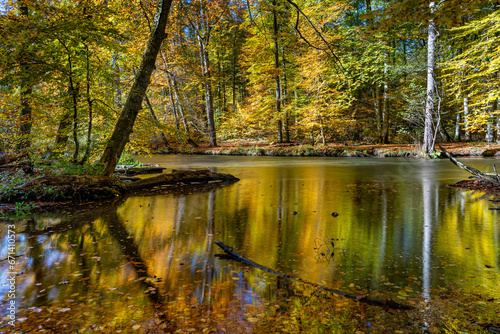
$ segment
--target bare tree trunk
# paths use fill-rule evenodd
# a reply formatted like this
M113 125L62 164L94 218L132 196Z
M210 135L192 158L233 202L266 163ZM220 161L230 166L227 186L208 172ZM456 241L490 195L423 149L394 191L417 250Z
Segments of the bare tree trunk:
M427 64L427 91L424 126L424 137L422 151L428 154L434 151L434 123L436 86L435 77L435 47L437 36L437 32L433 18L428 23ZM435 12L435 2L431 0L429 7L431 14Z
M455 130L454 139L456 141L460 141L460 124L461 118L459 109L457 107L456 120Z
M275 75L275 93L276 107L276 111L278 115L277 127L278 133L278 142L281 143L283 142L282 124L281 115L281 90L279 70L280 66L279 55L278 30L277 15L277 1L273 0L272 4L273 6L273 28L274 50L274 57L276 74Z
M126 101L112 135L108 142L100 161L106 166L103 175L111 176L132 132L134 124L143 101L147 88L149 84L151 75L155 67L156 58L160 49L162 42L165 37L165 30L172 0L158 0L157 5L157 10L148 43L142 59L139 71L130 90Z
M388 65L387 61L389 55L385 54L386 60L384 63L384 90L383 94L382 115L382 122L381 143L386 144L389 142L389 122L388 99Z

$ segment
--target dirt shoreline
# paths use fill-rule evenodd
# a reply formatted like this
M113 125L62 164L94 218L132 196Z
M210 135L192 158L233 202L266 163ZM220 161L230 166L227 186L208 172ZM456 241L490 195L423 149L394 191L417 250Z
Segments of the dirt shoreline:
M424 158L420 151L420 145L415 144L331 144L318 146L304 145L300 145L292 143L278 144L255 143L241 142L225 142L216 147L210 147L205 142L195 148L185 149L173 149L172 153L183 154L208 155L228 155L251 156L303 156L330 157L378 157L376 158L389 157ZM481 143L444 143L440 144L449 152L454 156L463 157L500 157L500 144L490 144L479 142ZM440 153L436 153L433 157L440 157Z

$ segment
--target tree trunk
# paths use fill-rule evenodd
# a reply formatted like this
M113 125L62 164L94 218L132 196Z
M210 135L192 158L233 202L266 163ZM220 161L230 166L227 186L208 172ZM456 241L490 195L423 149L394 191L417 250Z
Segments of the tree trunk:
M380 97L380 86L376 83L373 87L373 97L374 105L376 120L377 135L379 135L379 139L380 139L380 135L382 131L382 113Z
M87 138L86 149L83 157L80 164L84 165L90 156L91 146L92 141L91 138L92 132L93 104L93 100L91 99L90 92L91 85L90 80L91 79L90 74L90 56L89 49L87 45L85 45L86 55L86 90L88 110L88 121Z
M457 110L456 119L455 132L454 139L455 141L459 141L461 140L460 135L460 123L461 121L460 112L461 111Z
M233 113L236 109L236 57L237 59L236 52L236 33L234 33L233 45L232 56L232 107Z
M431 19L428 25L427 61L427 90L425 114L424 127L424 137L422 151L428 154L434 151L434 133L433 128L435 109L435 88L436 84L435 79L435 47L437 36L437 32L433 18ZM435 10L435 2L431 1L429 5L431 15Z
M64 109L64 113L60 119L58 128L55 140L54 147L51 151L56 151L56 152L63 149L66 145L68 141L71 123L71 110L67 109ZM55 153L51 153L51 157L55 157Z
M278 34L277 11L276 6L277 8L277 1L273 0L273 32L274 46L274 50L275 72L276 70L275 79L275 90L276 110L278 117L277 125L278 135L278 142L283 144L283 136L281 114L281 90L279 70L280 69L279 52Z
M388 99L388 64L387 62L388 56L386 53L386 60L384 63L384 90L383 94L382 115L382 122L381 143L386 144L389 142L389 122Z
M496 130L497 128L496 135L496 143L499 143L500 145L500 114L497 114L496 119ZM499 99L496 99L495 102L495 109L498 113L499 111Z
M204 81L205 100L207 119L207 125L209 133L209 144L211 148L217 146L216 133L214 115L213 106L213 102L211 84L211 78L209 57L208 52L204 44L204 40L199 36L199 40L200 56L201 65Z
M134 123L141 108L146 91L149 84L151 75L155 67L156 58L160 49L162 42L165 37L165 29L172 0L158 0L155 18L148 43L142 59L139 71L128 94L127 99L111 137L108 142L100 161L106 166L103 175L111 175L113 172L133 130Z
M146 103L150 112L151 117L155 125L159 131L166 150L168 151L169 149L168 141L165 134L164 134L159 125L161 124L155 113L152 105L146 93L145 96Z
M30 99L32 92L32 87L30 83L28 83L28 76L25 72L28 70L26 68L29 62L28 55L24 53L26 52L23 47L22 55L22 59L20 59L21 69L20 69L23 74L21 83L20 92L21 111L19 117L19 126L20 140L17 146L17 150L21 150L29 148L31 144L31 140L30 138L32 126L32 109ZM29 15L29 9L25 3L21 2L20 8L19 8L21 15L27 18Z
M464 97L463 103L464 111L463 113L464 129L465 132L464 137L465 140L468 141L470 140L470 133L468 123L469 118L469 114L468 97Z
M485 139L488 144L489 144L493 141L494 137L493 125L494 119L494 108L493 104L490 103L490 106L487 108L490 109L485 112L487 112L489 116L488 119L486 135Z

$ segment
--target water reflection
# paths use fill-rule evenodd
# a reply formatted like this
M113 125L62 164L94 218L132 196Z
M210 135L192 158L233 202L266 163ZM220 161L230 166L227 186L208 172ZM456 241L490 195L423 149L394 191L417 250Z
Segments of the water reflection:
M219 239L251 259L264 265L300 277L305 280L348 291L367 292L383 291L401 296L421 295L431 302L433 288L457 284L465 287L479 285L495 287L499 281L500 242L497 210L489 210L492 205L483 194L448 188L443 185L457 180L449 176L459 174L448 162L398 159L309 159L225 157L163 157L155 161L171 168L211 168L236 175L241 181L228 187L203 193L132 197L70 212L39 215L15 223L18 234L16 253L22 255L17 262L19 301L24 308L58 305L75 308L77 304L84 304L89 319L134 319L150 308L166 308L169 302L185 303L187 308L193 300L204 307L201 312L233 306L229 315L235 319L243 319L247 308L275 295L276 291L261 272L215 258L214 240ZM330 261L317 261L317 240L326 241L334 239L335 251ZM5 255L7 246L6 227L1 230L0 248ZM134 313L121 312L118 316L108 310L111 304L115 310L133 309ZM2 273L0 279L5 282L6 262L0 262ZM7 289L4 285L0 292L4 297Z

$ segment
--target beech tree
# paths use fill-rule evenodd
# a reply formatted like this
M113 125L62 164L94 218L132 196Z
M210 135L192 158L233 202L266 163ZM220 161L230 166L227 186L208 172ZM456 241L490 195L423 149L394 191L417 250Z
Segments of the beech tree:
M435 58L436 39L438 34L434 20L431 18L428 25L427 59L427 89L424 126L424 134L422 151L428 154L434 151L435 138L434 131L434 119L436 111L436 89ZM433 0L429 4L429 8L431 15L434 13L436 4Z

